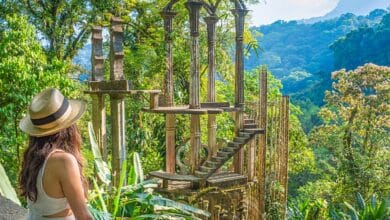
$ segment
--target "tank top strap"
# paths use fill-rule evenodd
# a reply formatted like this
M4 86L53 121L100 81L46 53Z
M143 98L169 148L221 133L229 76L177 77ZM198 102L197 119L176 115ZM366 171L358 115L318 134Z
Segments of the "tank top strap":
M58 152L66 152L60 149L55 149L51 151L46 157L43 165L41 169L41 173L40 178L42 179L44 174L45 168L48 160L53 153Z

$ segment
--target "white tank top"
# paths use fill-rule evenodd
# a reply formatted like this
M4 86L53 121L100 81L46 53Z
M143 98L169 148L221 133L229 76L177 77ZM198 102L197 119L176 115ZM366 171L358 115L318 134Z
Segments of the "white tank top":
M35 203L27 198L27 202L29 211L28 220L42 220L46 219L55 220L75 220L74 215L64 217L48 218L42 216L47 216L55 214L70 208L69 204L66 197L60 198L54 198L47 195L43 188L43 184L42 181L47 161L52 153L59 151L64 151L57 149L52 151L51 151L45 159L44 163L42 167L38 172L36 185L37 189L37 199Z

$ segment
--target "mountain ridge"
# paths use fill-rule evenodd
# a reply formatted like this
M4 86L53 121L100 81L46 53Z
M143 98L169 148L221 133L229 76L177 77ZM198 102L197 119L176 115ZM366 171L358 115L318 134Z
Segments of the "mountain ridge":
M357 15L367 15L372 11L376 9L385 9L390 7L390 0L369 0L371 1L363 0L340 0L339 2L333 10L322 16L299 20L299 22L311 24L317 22L335 18L341 16L342 14L351 13Z

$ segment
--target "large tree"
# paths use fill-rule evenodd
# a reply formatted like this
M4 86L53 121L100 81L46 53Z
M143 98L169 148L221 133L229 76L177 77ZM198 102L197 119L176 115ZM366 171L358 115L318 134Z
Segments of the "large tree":
M389 104L390 96L389 88L390 68L378 66L371 63L352 71L341 70L333 73L334 82L332 91L326 93L326 106L321 109L320 114L325 123L312 133L312 144L328 156L324 158L328 162L328 166L319 167L323 172L323 177L328 176L327 182L332 186L332 190L327 192L325 183L321 181L317 188L318 192L312 192L314 196L324 192L334 200L341 201L349 196L350 201L358 191L367 198L375 192L384 197L389 196L390 174L390 137L389 133L390 127L390 108Z
M21 5L28 16L30 21L36 28L39 32L39 37L42 37L45 45L44 49L50 62L54 59L63 60L71 59L76 55L78 51L84 44L89 36L90 30L90 24L96 18L96 14L92 12L92 8L88 0L22 0Z
M27 19L22 16L13 15L11 16L6 16L4 22L0 26L0 108L0 163L3 164L12 182L15 183L22 151L26 145L26 139L23 133L18 129L18 124L28 108L28 104L33 96L44 88L51 87L55 87L61 89L64 94L68 95L77 93L76 84L67 74L70 64L66 62L60 61L50 64L48 64L40 43L35 38L35 31L33 27L27 23Z

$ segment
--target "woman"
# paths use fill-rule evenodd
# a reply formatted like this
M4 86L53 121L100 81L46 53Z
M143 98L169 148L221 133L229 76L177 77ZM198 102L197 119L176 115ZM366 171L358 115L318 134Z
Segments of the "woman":
M75 123L82 115L85 110L85 103L77 100L67 100L58 89L46 89L34 97L31 102L27 116L22 119L19 125L20 129L29 135L29 145L24 154L24 158L20 175L20 180L21 195L27 197L27 201L29 210L28 220L37 220L44 219L57 220L92 219L85 204L87 191L86 182L82 173L82 157L80 151L82 140L78 129Z

